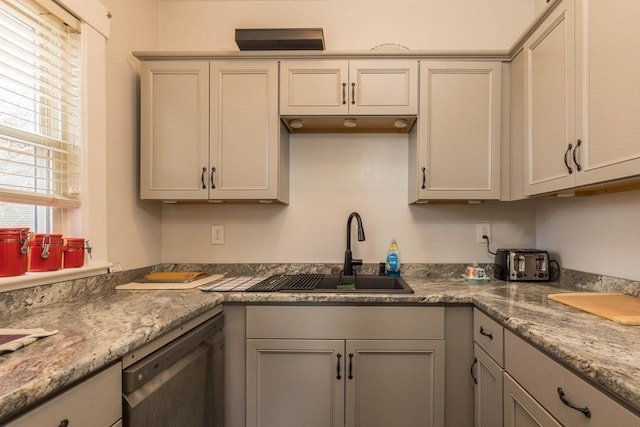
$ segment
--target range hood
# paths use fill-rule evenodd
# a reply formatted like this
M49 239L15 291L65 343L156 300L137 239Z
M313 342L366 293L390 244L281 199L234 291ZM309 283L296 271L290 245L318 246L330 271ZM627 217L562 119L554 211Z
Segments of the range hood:
M415 124L416 120L416 116L294 116L281 116L281 119L290 132L294 134L329 133L391 133L404 134L409 133Z
M235 29L235 41L241 51L274 50L325 50L323 28L285 28L283 29Z

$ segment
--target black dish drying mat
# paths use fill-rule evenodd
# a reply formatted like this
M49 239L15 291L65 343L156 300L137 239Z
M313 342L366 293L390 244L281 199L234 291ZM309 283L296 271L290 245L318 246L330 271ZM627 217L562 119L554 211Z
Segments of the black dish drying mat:
M323 278L324 274L296 274L294 275L274 275L247 289L247 292L272 292L292 290L309 290L314 289L319 282Z

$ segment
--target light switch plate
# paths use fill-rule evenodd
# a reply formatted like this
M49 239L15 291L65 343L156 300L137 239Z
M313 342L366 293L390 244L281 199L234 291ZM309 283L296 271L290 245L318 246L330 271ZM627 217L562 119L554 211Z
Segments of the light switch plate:
M224 225L212 225L211 244L214 245L219 245L224 244Z

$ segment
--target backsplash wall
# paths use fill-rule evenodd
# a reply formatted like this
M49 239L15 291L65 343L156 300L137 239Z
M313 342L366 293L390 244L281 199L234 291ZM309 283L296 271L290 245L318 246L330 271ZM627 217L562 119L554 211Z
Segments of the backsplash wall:
M535 220L531 201L503 203L491 202L480 205L407 205L408 139L406 135L337 135L296 135L291 137L290 184L290 205L165 205L163 209L162 250L164 262L177 263L199 262L206 263L252 262L261 263L286 262L342 262L346 244L346 221L350 212L357 211L361 214L366 234L366 242L357 242L353 223L352 246L354 256L370 263L383 261L391 239L396 238L400 248L402 262L423 263L484 263L493 261L484 244L476 243L476 223L492 223L493 247L531 247L535 241ZM225 245L210 245L212 224L223 224L225 228Z

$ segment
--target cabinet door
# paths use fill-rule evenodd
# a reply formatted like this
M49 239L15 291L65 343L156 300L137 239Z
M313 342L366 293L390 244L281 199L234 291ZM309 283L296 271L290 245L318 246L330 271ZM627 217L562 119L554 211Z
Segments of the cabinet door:
M140 182L142 199L208 199L209 155L209 63L205 61L148 61L142 63L141 76L141 161Z
M377 427L415 427L444 426L444 340L348 340L346 354L346 426Z
M247 412L246 426L251 427L273 427L294 426L317 427L337 427L344 426L344 383L345 373L344 340L287 340L247 339L247 375L246 382Z
M122 417L122 369L119 362L71 388L63 393L31 410L25 414L3 426L10 427L59 426L57 425L108 427L116 424Z
M508 375L508 374L504 373L504 427L560 427L561 425L521 387Z
M421 63L420 114L417 128L410 135L410 187L409 201L414 202L419 199L498 199L500 195L501 75L501 64L490 62L434 62Z
M402 60L386 59L384 60L289 60L281 62L280 115L293 115L416 115L418 111L418 60Z
M525 195L531 195L571 188L575 183L575 169L572 165L571 153L575 145L575 118L574 5L573 0L564 0L544 21L541 25L524 44L525 68Z
M579 185L601 182L640 174L640 124L636 113L640 110L640 81L633 70L640 70L640 52L637 47L640 40L640 28L637 24L637 18L640 14L640 2L633 0L617 0L604 2L587 0L578 0L578 31L577 50L578 104L580 108L578 116L578 137L581 144L577 149L576 157L581 169L576 178Z
M344 60L287 60L280 63L280 115L348 115L348 99L349 95L348 86L348 61Z
M502 426L503 420L503 369L486 353L476 344L474 346L474 367L472 367L475 381L474 400L474 427L487 427Z
M278 113L277 68L277 61L252 61L236 60L232 61L211 61L211 109L210 164L211 170L209 199L274 199L278 197L279 160L281 147L279 139L280 133Z
M418 111L418 60L351 60L349 64L349 83L348 87L349 115L416 115Z

